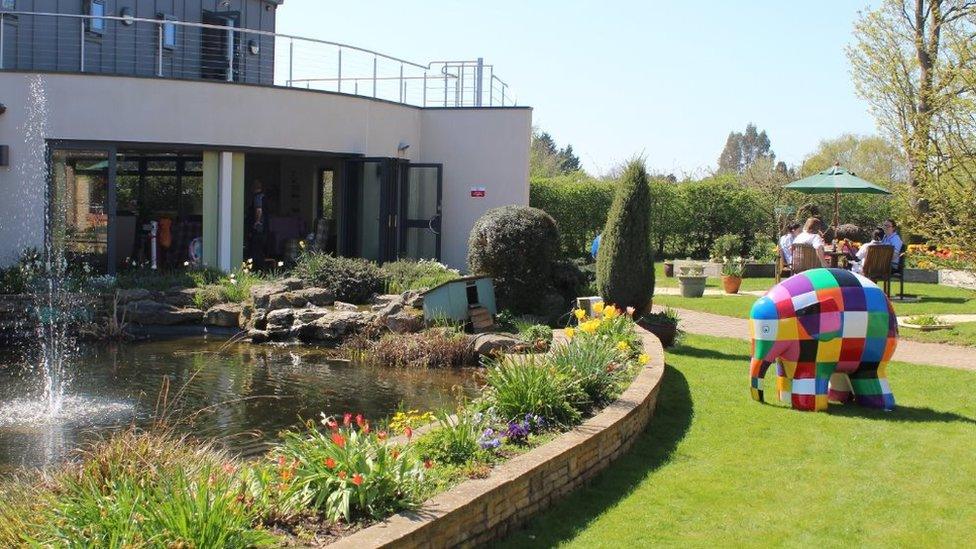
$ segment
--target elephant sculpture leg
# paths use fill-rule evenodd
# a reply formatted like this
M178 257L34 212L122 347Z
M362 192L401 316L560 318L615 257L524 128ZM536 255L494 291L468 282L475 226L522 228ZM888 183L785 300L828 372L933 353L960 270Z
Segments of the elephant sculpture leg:
M850 378L847 373L835 372L830 379L828 395L828 400L845 404L853 401L853 391Z
M764 402L763 380L769 367L773 363L753 358L750 365L750 391L753 399L760 402Z
M836 366L829 364L819 364L815 362L798 362L793 370L791 389L791 397L792 407L797 410L810 411L826 410L828 405L828 394L829 380ZM790 369L788 363L787 373Z
M894 410L895 403L886 374L887 361L873 363L862 363L856 372L850 374L855 402L862 406L887 410Z

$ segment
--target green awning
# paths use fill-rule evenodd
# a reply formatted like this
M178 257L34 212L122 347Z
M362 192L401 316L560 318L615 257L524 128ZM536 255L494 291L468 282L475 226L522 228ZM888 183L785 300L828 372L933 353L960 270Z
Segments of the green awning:
M810 194L856 193L875 194L892 194L888 190L858 177L853 173L837 165L813 175L785 185L784 188Z

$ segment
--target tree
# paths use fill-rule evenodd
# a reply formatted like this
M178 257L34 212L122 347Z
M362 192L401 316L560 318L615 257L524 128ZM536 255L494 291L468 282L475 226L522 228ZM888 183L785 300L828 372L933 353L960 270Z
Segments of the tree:
M855 26L856 41L847 50L857 93L868 102L879 126L901 145L906 158L910 197L915 214L922 217L927 211L925 185L928 180L939 180L932 174L953 170L953 164L972 150L973 136L976 129L976 97L973 77L976 66L976 50L973 46L973 38L976 34L976 3L971 0L885 0L879 8L862 13Z
M576 156L571 145L567 145L565 148L559 149L550 134L534 129L530 146L530 177L553 177L571 173L582 170L580 159Z
M885 186L906 183L908 176L905 158L898 146L883 137L877 136L861 136L850 134L844 134L836 138L821 141L815 150L806 157L800 166L799 175L803 177L818 173L838 163L866 180Z
M743 133L730 132L724 148L719 157L719 171L740 173L756 162L762 160L767 160L771 162L775 159L775 155L771 149L771 143L765 131L759 132L754 124L749 123Z
M652 247L650 219L652 204L647 172L642 158L630 162L618 184L602 237L597 259L597 290L606 302L622 308L631 307L642 313L650 305L654 289L654 256Z

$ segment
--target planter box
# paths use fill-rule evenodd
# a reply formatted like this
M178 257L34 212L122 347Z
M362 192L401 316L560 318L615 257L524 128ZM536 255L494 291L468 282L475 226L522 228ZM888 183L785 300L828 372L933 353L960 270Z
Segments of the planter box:
M906 268L904 273L905 275L905 282L926 283L930 283L935 284L939 283L939 271L930 269Z
M748 262L743 265L743 271L742 278L771 278L775 277L775 273L776 263L762 263Z
M702 267L704 276L716 278L721 276L722 264L708 261L684 260L674 260L674 271L676 275L679 275L683 266L693 266L697 265Z

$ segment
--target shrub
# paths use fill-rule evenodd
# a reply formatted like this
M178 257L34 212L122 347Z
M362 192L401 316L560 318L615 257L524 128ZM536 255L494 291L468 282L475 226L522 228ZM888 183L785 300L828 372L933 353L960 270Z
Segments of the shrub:
M475 222L469 240L468 266L472 273L491 276L494 280L498 303L501 308L510 308L517 312L532 312L550 292L548 286L550 282L553 263L558 253L559 234L555 221L541 209L522 206L506 206L491 209Z
M556 347L550 355L554 367L564 375L578 380L590 403L600 405L609 402L615 398L621 369L616 366L620 363L619 351L609 339L582 335L573 339L570 343Z
M313 251L303 251L299 257L292 271L293 275L312 285L331 291L337 300L353 303L365 303L375 294L383 291L383 278L379 267L374 263L365 259L340 257Z
M761 233L756 233L749 251L749 256L758 263L767 263L774 262L777 257L777 251L778 243L770 240L767 236Z
M462 408L453 417L445 412L438 413L437 418L439 426L427 434L417 440L418 451L421 456L439 464L463 465L471 461L479 455L482 450L479 443L485 428L484 416Z
M409 290L422 290L429 289L460 276L457 270L450 269L437 261L429 260L398 260L398 261L386 263L380 267L387 293L399 294Z
M284 442L272 452L281 479L289 484L285 492L302 495L311 507L320 511L330 520L342 519L348 522L360 517L380 518L403 509L416 507L426 496L425 477L425 465L417 456L414 444L398 445L390 443L385 432L372 430L362 416L356 416L355 422L349 413L341 420L323 417L322 422L327 430L321 430L310 424L304 432L290 431L283 434Z
M724 261L725 258L738 257L742 254L743 248L743 241L740 236L733 234L726 234L717 238L714 242L711 248L711 259Z
M569 258L589 257L591 241L603 230L614 194L613 182L589 178L577 173L549 178L533 178L530 182L530 206L544 210L555 220L559 228L562 255Z
M523 417L527 414L539 415L561 425L572 425L578 423L581 417L580 409L585 406L587 399L578 381L557 370L546 355L527 355L515 357L499 357L489 364L486 374L487 387L485 397L486 403L494 407L498 414L507 421Z
M642 161L635 160L628 165L619 184L602 238L597 260L597 288L604 300L622 307L631 307L642 312L651 301L654 289L654 260L650 234L650 197L646 171Z
M367 344L367 360L386 366L430 368L445 367L457 367L469 364L474 360L466 335L454 329L434 329L412 334L404 334L386 333L380 339Z
M519 326L519 334L521 338L530 343L533 343L541 341L548 345L552 342L553 336L553 331L551 327L537 324Z
M836 239L845 239L857 242L866 242L870 240L868 232L856 225L848 223L839 225L836 230Z

